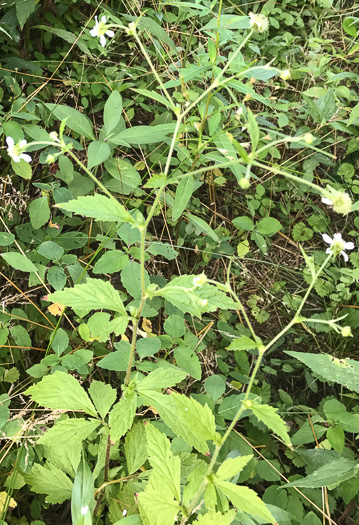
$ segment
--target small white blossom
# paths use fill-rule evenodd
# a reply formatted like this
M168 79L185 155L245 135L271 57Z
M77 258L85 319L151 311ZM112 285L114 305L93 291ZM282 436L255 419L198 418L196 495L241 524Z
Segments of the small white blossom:
M285 69L287 70L283 70L280 75L280 78L285 81L290 79L291 77L291 73L289 69Z
M6 142L8 146L7 151L7 152L12 159L13 159L15 163L20 162L21 159L25 161L26 162L30 163L32 159L30 156L22 152L26 149L27 142L26 140L22 140L17 144L15 145L14 139L11 137L6 137Z
M198 287L202 286L207 283L207 279L206 275L202 273L203 274L194 277L193 280L193 285Z
M83 507L81 507L81 515L86 516L89 510L89 506L87 505Z
M104 48L106 44L106 40L105 35L109 37L114 37L114 33L112 30L108 29L109 25L106 25L106 20L107 22L106 16L102 16L100 23L98 20L97 16L95 16L95 20L96 24L95 25L90 31L91 36L100 38L100 43Z
M353 337L352 331L350 326L344 326L341 331L341 335L344 337Z
M332 206L335 212L347 215L351 211L352 203L351 199L349 195L343 191L332 190L329 197L322 197L322 202L327 205Z
M355 247L353 242L345 242L342 238L342 236L339 232L333 235L333 239L331 239L329 235L325 234L322 235L323 239L326 243L330 245L325 252L328 254L332 254L336 255L341 254L346 262L347 262L349 258L345 251L346 250L353 250Z
M250 21L250 27L252 28L259 33L263 33L269 29L269 21L267 17L261 14L259 14L249 13Z
M122 516L126 516L127 515L127 511L125 508L122 513Z

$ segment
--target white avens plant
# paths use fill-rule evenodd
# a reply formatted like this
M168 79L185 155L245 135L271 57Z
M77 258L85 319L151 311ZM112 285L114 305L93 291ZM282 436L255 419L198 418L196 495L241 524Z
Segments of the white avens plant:
M323 239L326 243L330 245L325 252L328 254L334 254L334 256L341 254L346 262L349 260L348 256L345 250L352 250L356 247L353 242L347 242L343 240L341 233L334 233L333 239L327 234L323 234Z
M7 150L8 155L17 163L21 161L19 160L23 160L26 162L30 163L32 159L28 154L24 153L25 149L26 151L27 141L25 140L18 141L20 142L16 144L13 138L11 137L6 137L6 142L8 147Z
M115 32L108 28L111 27L105 23L107 22L106 16L102 16L99 22L97 16L95 16L95 25L90 31L91 36L95 37L99 37L101 46L105 47L106 43L106 39L105 36L112 37L110 38L114 37L114 33Z

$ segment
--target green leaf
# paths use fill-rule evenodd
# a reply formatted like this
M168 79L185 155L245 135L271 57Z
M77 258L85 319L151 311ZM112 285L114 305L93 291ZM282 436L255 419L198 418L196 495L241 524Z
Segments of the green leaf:
M344 359L338 359L328 354L320 354L304 353L289 351L285 351L285 353L297 359L305 364L318 375L321 380L336 382L351 390L359 393L359 362L348 358Z
M37 443L45 445L56 446L68 445L70 447L85 440L101 423L97 420L88 421L82 418L75 419L74 417L63 421L59 421L51 428L46 431L40 438Z
M182 214L186 207L193 193L194 189L193 176L191 175L181 179L177 186L174 203L172 211L172 220L177 221Z
M69 339L67 333L61 328L60 328L56 331L54 339L52 339L51 346L55 353L59 356L64 352L69 344Z
M206 222L202 219L191 214L187 213L185 215L192 224L199 230L207 235L216 242L219 242L219 237Z
M124 341L120 343L127 343L126 345L122 345L121 350L110 353L100 360L96 365L100 367L109 370L118 371L126 371L129 362L130 348L130 343Z
M155 469L166 488L166 490L172 498L179 500L181 499L180 487L180 476L181 464L179 456L174 456L171 449L171 444L167 437L159 430L151 424L147 424L145 427L145 431L147 443L147 449L150 463L153 469Z
M67 277L65 273L63 268L59 266L53 266L48 270L47 275L47 279L49 283L56 291L61 290L65 287L67 281Z
M178 365L186 371L190 375L195 379L200 380L202 375L201 370L201 366L197 354L189 347L183 345L179 345L174 351L174 357L176 360Z
M79 464L74 481L71 499L71 509L72 525L92 525L92 514L95 507L94 490L94 479L89 465L83 455Z
M287 445L290 445L291 442L288 434L288 430L286 424L280 417L277 413L277 409L269 405L261 404L257 404L251 402L248 407L253 413L257 418L258 420L262 422L269 428L279 436L280 436Z
M104 121L104 125L106 132L107 137L116 127L122 119L122 98L119 92L116 90L111 93L106 102L104 108L104 116L103 114Z
M95 140L93 133L93 126L91 120L86 116L77 110L69 106L46 103L45 105L58 120L62 121L67 118L66 122L66 126L73 130L81 136L85 136L88 140ZM62 30L57 28L56 28L56 36ZM52 29L47 26L43 26L43 29L47 30Z
M159 337L148 337L137 340L136 349L140 359L144 359L145 357L149 357L154 355L160 350L161 346L161 341Z
M146 29L147 31L157 39L161 40L164 43L171 48L172 51L177 52L176 47L173 41L168 34L156 21L149 17L143 16L138 21L139 27Z
M37 272L36 266L25 256L17 252L9 252L4 254L1 254L1 256L9 265L15 269L20 270L24 272Z
M30 163L27 162L22 159L20 159L20 161L16 163L12 158L11 160L11 166L14 172L19 176L26 180L27 180L31 179L32 175L32 169Z
M125 387L123 390L123 395L119 402L112 409L109 416L109 421L111 441L115 442L121 438L131 427L135 416L137 405L137 397L134 391L131 391Z
M95 264L93 271L94 274L109 274L121 271L127 263L129 259L127 254L120 250L109 250L101 256L99 260Z
M173 134L175 130L176 124L161 124L153 126L134 126L122 131L109 139L109 142L120 145L131 145L136 146L159 143L165 141L168 135Z
M355 25L359 23L359 18L350 16L346 17L343 21L343 27L344 31L351 36L356 37L357 33L357 29L356 29Z
M48 502L53 504L58 503L63 503L65 500L70 499L73 485L71 481L62 470L48 462L43 466L37 463L36 462L33 466L30 474L22 474L26 482L31 486L31 490L39 494L45 494Z
M135 299L141 299L141 268L140 264L133 260L129 260L122 270L121 273L121 280L123 285L129 294ZM145 284L146 288L150 285L150 280L147 272L145 269Z
M173 108L173 104L170 103L168 99L154 91L150 91L145 89L133 89L132 87L132 91L133 91L148 98L150 98L159 102L163 104L169 108Z
M31 201L30 205L28 209L29 211L30 221L32 226L35 230L38 229L49 221L50 217L50 209L48 203L48 197L41 197Z
M138 381L136 387L138 392L140 393L143 391L161 389L168 388L174 386L179 383L186 378L187 374L182 370L174 366L170 366L165 368L157 368L152 372L151 372L144 378Z
M301 479L298 479L291 483L282 486L282 488L294 487L311 488L327 487L330 486L334 488L344 481L358 475L359 469L359 464L352 460L342 457L340 458L334 459L313 472L309 475Z
M219 480L227 480L233 477L237 474L243 470L243 469L253 457L253 455L248 455L244 456L238 456L235 458L230 458L226 460L221 464L216 473L216 478Z
M177 338L181 337L185 334L186 330L186 326L184 321L183 318L178 315L170 315L166 320L164 323L164 329L166 333L167 334L171 337L173 338Z
M143 422L137 422L126 435L125 442L125 453L128 475L135 473L144 464L148 457L147 449L146 444L145 427Z
M236 217L232 222L235 227L240 230L250 231L254 229L255 225L251 218L246 216L242 216L240 217Z
M223 376L217 375L211 375L204 381L204 386L208 394L215 403L224 393L226 388L225 380Z
M248 350L252 350L258 347L258 343L257 343L250 338L246 336L243 335L239 337L234 339L227 348L227 350L241 351Z
M88 278L86 283L81 284L77 284L72 288L66 288L65 290L55 292L49 295L49 300L55 303L57 302L75 309L86 310L86 311L104 309L111 310L126 315L126 311L118 291L113 287L109 281L103 281L100 279L96 279Z
M178 256L178 252L171 247L171 245L157 242L152 242L147 249L147 252L153 255L160 255L162 256L168 260L172 260L176 258Z
M350 116L347 122L347 126L350 126L355 120L359 119L359 103L357 103L355 107L351 110Z
M345 431L355 433L359 433L359 414L355 413L348 413L344 404L340 403L337 399L331 399L326 401L323 407L326 416L331 422L338 423L342 426Z
M88 163L87 168L90 169L101 164L107 160L111 154L111 150L107 142L97 140L90 143L88 147Z
M205 455L208 451L207 440L211 440L215 439L215 422L213 414L207 404L203 406L193 399L177 393L173 392L169 395L165 395L149 390L141 390L140 394L145 403L154 407L163 419L166 424L179 436L183 438L188 444Z
M109 158L105 163L105 168L113 178L120 182L121 193L128 195L135 191L141 183L141 179L140 175L136 169L132 165L128 160L117 157L118 158ZM106 185L110 190L111 186L109 181Z
M141 492L138 497L140 514L143 525L153 525L153 518L156 517L156 524L161 525L174 525L176 515L178 515L180 511L180 506L178 502L168 500L161 490L146 490L145 492Z
M257 121L251 110L248 107L247 109L248 127L248 131L251 139L252 147L252 151L254 152L258 146L260 133Z
M274 524L276 521L263 502L254 491L247 487L235 485L229 482L220 480L221 481L215 480L215 485L231 502L237 509L250 515L258 517L268 521L270 523Z
M256 226L256 229L260 234L265 235L271 235L278 232L282 227L280 223L277 219L269 217L265 217L258 222Z
M16 14L20 27L21 31L22 30L26 22L30 16L35 10L38 0L23 0L20 2L15 2L16 8Z
M41 243L37 250L39 254L48 259L54 261L59 261L63 255L64 251L63 247L62 247L55 242L51 241L46 241L42 243Z
M343 428L339 425L335 425L328 428L327 431L326 436L330 444L334 450L340 454L341 454L344 448L345 442L345 436Z
M197 520L192 523L199 525L230 525L233 521L235 517L235 512L236 511L232 510L223 514L212 510L207 513L198 516Z
M100 381L92 380L89 390L89 393L95 406L98 413L104 419L116 399L116 390L111 387L111 386Z
M0 246L7 246L13 244L15 240L15 236L13 234L6 232L0 232Z
M96 417L96 410L85 391L74 377L64 372L57 371L52 374L43 378L40 382L26 390L25 394L31 396L32 400L38 403L42 406L53 409L76 410L81 410L92 416Z
M92 196L81 196L77 199L71 200L65 203L61 203L56 205L58 208L78 214L93 218L100 221L120 221L132 223L135 222L133 218L119 202L99 194Z

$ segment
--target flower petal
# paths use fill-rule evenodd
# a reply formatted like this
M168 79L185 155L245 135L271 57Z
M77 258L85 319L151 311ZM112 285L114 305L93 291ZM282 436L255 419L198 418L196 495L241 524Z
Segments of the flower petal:
M352 250L356 247L355 246L353 242L345 242L344 245L344 249L348 250Z
M99 24L98 19L98 17L97 16L93 17L95 18L96 25L98 25Z
M330 199L325 197L321 197L323 198L321 199L323 203L329 205L333 205L333 201Z
M100 38L100 44L103 46L101 47L105 47L106 43L106 39L104 35L101 35Z
M17 163L20 162L20 157L16 155L15 154L12 158L16 164Z
M107 30L105 34L106 35L109 37L114 37L115 34L114 31L110 30Z
M335 233L333 236L333 240L336 242L343 242L343 241L341 233Z
M27 141L23 139L23 140L20 141L19 146L22 148L27 145Z
M330 244L330 245L333 244L333 241L328 234L323 234L322 237L325 243Z
M92 37L97 37L98 33L98 30L96 25L95 27L90 30L90 33Z
M345 251L342 251L341 254L343 257L345 261L346 262L347 262L349 258L348 257L348 256Z
M9 136L10 137L6 137L6 142L9 148L12 148L13 147L15 143L14 144L14 140L13 138Z
M106 24L107 18L106 20L106 16L102 16L101 18L101 22L105 24Z
M330 247L328 248L327 248L325 253L328 254L332 254L333 252L331 247Z
M19 157L19 158L24 160L26 162L30 163L32 160L31 156L27 155L29 154L22 153Z

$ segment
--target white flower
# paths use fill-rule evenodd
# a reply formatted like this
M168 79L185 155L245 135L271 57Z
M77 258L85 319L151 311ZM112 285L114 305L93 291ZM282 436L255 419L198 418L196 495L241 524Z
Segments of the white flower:
M113 31L108 29L109 26L105 24L107 20L105 16L101 16L101 20L99 23L97 16L95 16L95 20L96 24L95 25L90 31L91 36L100 38L100 43L104 48L106 44L106 40L105 35L109 37L114 37L114 33Z
M283 70L280 75L280 78L285 81L290 79L291 77L291 73L289 69L285 69L287 70Z
M353 250L355 247L353 242L346 242L342 239L342 235L339 233L335 233L332 240L326 233L322 235L323 239L326 243L330 245L325 252L328 254L332 254L336 255L341 254L346 262L348 261L348 256L344 250Z
M333 207L334 211L341 214L346 215L351 211L352 203L351 199L349 195L343 191L339 191L332 189L331 193L327 193L331 197L322 197L322 201L323 203Z
M259 14L249 13L250 21L250 27L252 28L259 33L263 33L269 29L269 21L267 17L261 14Z
M89 506L87 505L83 507L81 507L81 515L86 516L89 510Z
M22 151L26 149L27 142L26 140L22 140L17 144L15 145L14 139L11 137L6 137L6 142L8 146L7 151L7 152L12 159L13 159L15 163L20 162L21 159L25 161L26 162L30 163L32 159L30 156L22 152Z
M199 275L194 277L193 280L193 285L196 286L200 287L207 283L207 279L206 275L202 273L202 274Z

